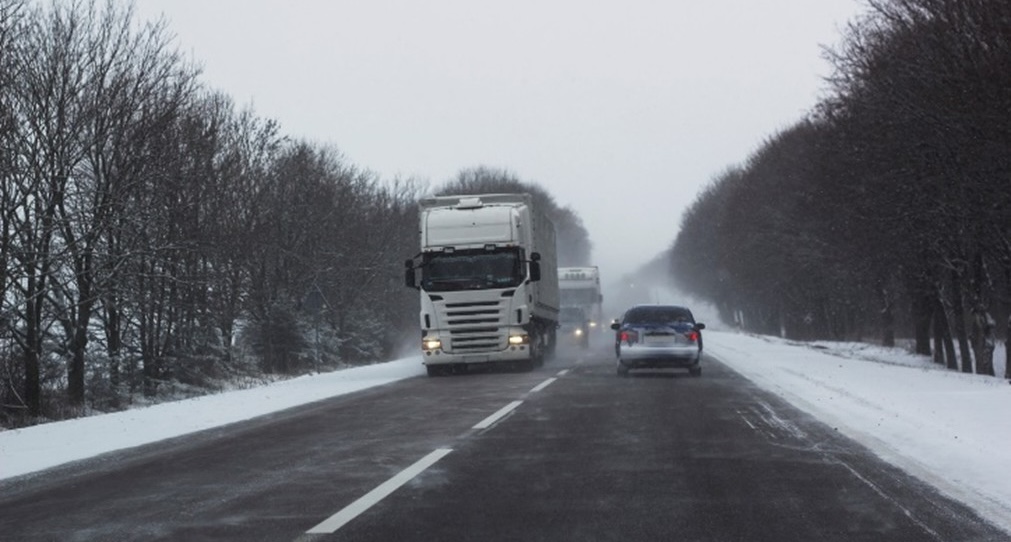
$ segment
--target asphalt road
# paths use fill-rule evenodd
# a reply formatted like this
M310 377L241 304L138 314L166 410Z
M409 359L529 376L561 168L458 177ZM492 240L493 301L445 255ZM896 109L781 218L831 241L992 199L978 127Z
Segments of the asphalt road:
M700 540L723 541L938 541L1011 540L1007 534L985 523L970 510L877 459L864 448L753 385L715 360L705 358L702 378L661 371L635 373L627 379L615 376L612 353L606 347L588 352L568 352L532 373L487 372L439 378L417 378L218 429L101 457L0 484L0 541L234 540L239 541L423 541Z

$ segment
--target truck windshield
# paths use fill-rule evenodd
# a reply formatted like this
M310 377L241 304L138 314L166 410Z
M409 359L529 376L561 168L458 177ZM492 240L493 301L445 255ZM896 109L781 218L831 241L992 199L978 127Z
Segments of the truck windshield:
M457 251L450 253L428 253L423 256L422 275L422 287L427 291L444 291L516 287L524 280L523 262L518 249L510 248L491 251L481 249Z
M600 295L597 289L592 287L582 288L567 287L564 282L560 284L560 293L561 303L563 306L576 305L589 305L597 303Z
M561 307L559 320L563 323L584 323L587 319L585 312L580 308L574 307Z

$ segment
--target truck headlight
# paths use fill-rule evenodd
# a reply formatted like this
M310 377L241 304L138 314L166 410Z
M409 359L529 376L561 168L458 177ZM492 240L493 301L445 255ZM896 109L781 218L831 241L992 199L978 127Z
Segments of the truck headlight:
M510 345L520 345L529 343L529 335L511 335L508 340Z
M442 347L441 340L437 339L424 339L422 344L423 350L437 350Z

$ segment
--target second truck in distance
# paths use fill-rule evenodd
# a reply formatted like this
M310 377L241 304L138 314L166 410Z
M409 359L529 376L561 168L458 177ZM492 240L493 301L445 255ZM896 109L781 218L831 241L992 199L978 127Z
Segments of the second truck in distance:
M567 342L577 344L585 348L589 346L591 337L599 336L604 329L602 304L603 298L601 290L599 268L595 266L558 268L562 325L564 338Z

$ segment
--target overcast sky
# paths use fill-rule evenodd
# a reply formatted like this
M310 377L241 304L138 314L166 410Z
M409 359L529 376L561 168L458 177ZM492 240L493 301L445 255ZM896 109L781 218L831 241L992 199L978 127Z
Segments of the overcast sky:
M284 134L337 146L349 161L390 181L395 177L423 179L435 188L463 169L480 165L507 169L523 180L537 182L582 217L594 245L594 258L608 282L650 260L675 240L681 214L705 185L728 166L739 164L769 136L801 119L827 90L823 79L831 73L821 47L837 45L846 22L864 9L860 0L589 0L492 2L471 0L135 0L136 12L140 19L166 18L179 48L203 66L203 82L232 96L239 105L252 105L260 116L279 120Z

